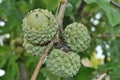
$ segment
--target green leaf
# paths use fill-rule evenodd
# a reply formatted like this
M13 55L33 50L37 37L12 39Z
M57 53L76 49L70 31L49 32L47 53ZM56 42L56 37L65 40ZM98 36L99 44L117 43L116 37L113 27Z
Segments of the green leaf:
M103 65L99 65L98 69L96 70L100 73L102 73L113 70L115 67L118 68L120 64L120 63L116 62L118 63L112 62L108 62L110 63L107 63Z
M97 5L105 11L109 21L112 26L114 26L120 23L120 10L113 8L111 4L106 0L84 0L86 3L91 4L89 3L94 3L99 4Z
M74 78L76 79L74 80L92 80L93 74L92 74L94 70L95 72L95 69L87 67L81 67L78 73Z
M11 50L10 49L8 46L0 46L0 68L3 68L3 65L4 67L11 54L10 53Z
M120 42L120 39L116 39L112 41L110 47L111 59L111 61L115 62L119 62L120 60L120 53L119 55L120 51L120 44L119 46ZM116 31L117 31L117 30L116 29Z
M65 16L71 16L73 13L73 8L72 4L68 2L66 6Z
M120 76L120 63L119 62L117 63L111 62L100 66L99 67L97 71L100 73L111 72L109 73L110 75L110 79L113 80L119 80L120 78L119 74Z
M110 75L110 79L113 80L120 80L120 67L116 68L114 68L114 69Z
M1 28L2 32L2 33L6 33L11 32L16 35L20 35L22 21L23 15L21 11L19 9L17 5L18 4L14 4L16 3L9 0L6 1L6 0L2 2L0 6L0 14L2 15L3 21L5 17L6 24L5 22L5 26ZM15 31L12 30L15 29Z
M15 55L11 55L9 60L8 61L8 65L6 67L8 68L5 70L6 72L5 76L3 76L3 80L10 80L8 79L14 80L18 80L19 76L19 67L16 61L17 60L19 56Z
M16 4L17 8L18 9L23 13L27 13L29 11L30 7L30 5L24 1L23 0L16 2L15 6Z
M49 10L55 10L58 6L59 0L44 0L45 5L46 3L46 8Z

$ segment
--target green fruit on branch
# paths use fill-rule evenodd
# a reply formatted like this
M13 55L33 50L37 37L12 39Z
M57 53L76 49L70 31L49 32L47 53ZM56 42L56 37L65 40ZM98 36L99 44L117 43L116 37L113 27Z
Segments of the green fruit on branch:
M24 52L24 48L22 47L18 47L14 50L16 53L23 54Z
M46 66L50 72L51 71L54 75L55 74L62 77L71 77L75 75L76 75L79 70L81 65L80 64L80 57L77 53L71 52L67 52L67 53L61 50L57 49L53 49L48 56L48 57L46 61Z
M88 48L90 43L90 39L91 39L87 29L83 24L75 22L76 23L73 23L69 25L65 28L65 40L67 44L73 51L77 52L81 52Z
M46 10L40 9L36 9L34 10L29 13L28 14L23 20L23 24L22 27L23 25L23 30L25 38L29 41L27 42L29 42L35 45L44 45L44 44L49 42L54 36L56 34L57 28L56 20L52 14L52 13Z
M33 55L41 55L43 51L44 51L46 47L44 46L40 46L34 45L30 43L24 38L24 42L23 45L25 49L27 52L32 54Z
M18 38L14 39L10 42L12 50L13 49L14 49L19 46L22 46L23 42L22 38Z
M17 38L15 39L14 39L10 42L11 48L15 53L19 53L20 54L24 53L24 49L22 45L23 43L23 42L22 38Z

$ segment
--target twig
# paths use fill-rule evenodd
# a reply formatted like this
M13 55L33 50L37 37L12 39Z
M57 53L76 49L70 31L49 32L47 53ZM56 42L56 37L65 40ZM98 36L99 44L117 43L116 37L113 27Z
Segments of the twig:
M54 41L54 39L50 42L52 43L49 43L47 47L43 53L42 54L36 67L32 76L31 80L36 80L38 74L43 63L46 57L53 45Z
M67 1L68 0L61 0L61 3L59 11L57 18L57 23L59 28L59 32L60 32L62 36L62 40L64 40L64 36L63 27L63 20L66 7Z
M94 80L103 80L105 77L105 80L110 80L110 76L105 73L101 74L97 77L98 78Z
M92 37L93 36L95 38L101 38L106 39L109 38L107 39L112 38L120 38L120 34L100 34L96 35L92 33L90 33Z
M115 2L111 0L110 1L110 3L116 7L120 9L120 4L118 4Z
M20 80L27 80L28 75L27 74L24 63L20 63Z
M47 47L43 53L42 54L36 67L32 76L31 80L36 80L37 76L44 61L51 48L52 48L54 43L56 39L54 38L55 39L51 40L51 44L50 42ZM62 25L65 11L67 0L63 0L61 2L61 4L60 9L58 14L57 21L58 26L60 31L63 32L63 25ZM64 1L64 3L62 2ZM63 33L62 34L63 36ZM56 37L56 36L55 35L55 37Z
M104 79L107 74L105 73L100 75L99 76L96 80L103 80L103 77Z
M81 15L84 8L86 4L83 0L81 1L83 2L81 2L79 7L78 10L78 14L77 14L81 20Z
M110 76L108 75L106 75L105 80L110 80Z

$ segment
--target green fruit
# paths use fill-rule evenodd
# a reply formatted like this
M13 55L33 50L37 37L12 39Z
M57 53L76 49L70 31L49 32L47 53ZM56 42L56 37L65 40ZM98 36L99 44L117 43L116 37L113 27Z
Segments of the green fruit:
M10 40L12 39L8 38L4 38L3 41L4 45L10 45Z
M67 44L73 51L78 52L84 51L84 50L88 48L90 43L90 39L91 39L87 29L83 24L75 22L76 23L73 23L69 25L65 28L65 40Z
M24 34L25 37L28 41L29 42L35 45L44 45L44 44L49 42L54 36L55 35L57 30L57 26L56 21L54 17L51 13L52 12L48 12L47 10L40 9L36 9L34 10L29 13L28 14L23 20L23 29L22 27Z
M23 43L23 42L22 38L15 38L17 39L13 39L10 44L12 50L16 53L23 54L24 53L24 49L22 45Z
M15 47L22 47L23 42L22 38L15 38L17 39L13 39L10 43L11 47L13 50L17 48Z
M55 49L53 49L48 56L48 57L46 61L46 66L48 70L52 72L52 73L62 77L71 77L75 75L76 75L79 70L81 65L80 64L80 57L77 53L71 52L67 52L67 53L61 50Z
M34 45L30 43L24 38L24 42L23 45L27 52L32 54L33 55L41 55L43 51L44 51L46 47L44 46L40 46Z
M24 48L22 47L18 47L15 49L15 53L22 54L24 53Z

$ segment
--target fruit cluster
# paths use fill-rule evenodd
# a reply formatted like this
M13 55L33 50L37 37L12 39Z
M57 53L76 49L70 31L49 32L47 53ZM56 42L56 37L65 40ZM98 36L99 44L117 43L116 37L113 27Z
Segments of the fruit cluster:
M70 50L68 51L64 51L64 49L58 48L57 49L54 45L53 47L49 54L45 63L48 70L52 72L52 73L62 77L72 77L77 74L81 66L80 61L80 55L79 57L78 53L83 51L87 49L89 46L90 40L90 36L87 29L83 24L76 22L69 25L65 28L64 32L65 44L67 45L62 45L70 48ZM55 37L56 33L58 29L57 23L55 18L52 14L52 13L46 10L40 9L36 9L32 11L23 19L23 27L24 41L23 45L28 52L33 54L36 55L41 55L41 54L45 49L47 44Z

